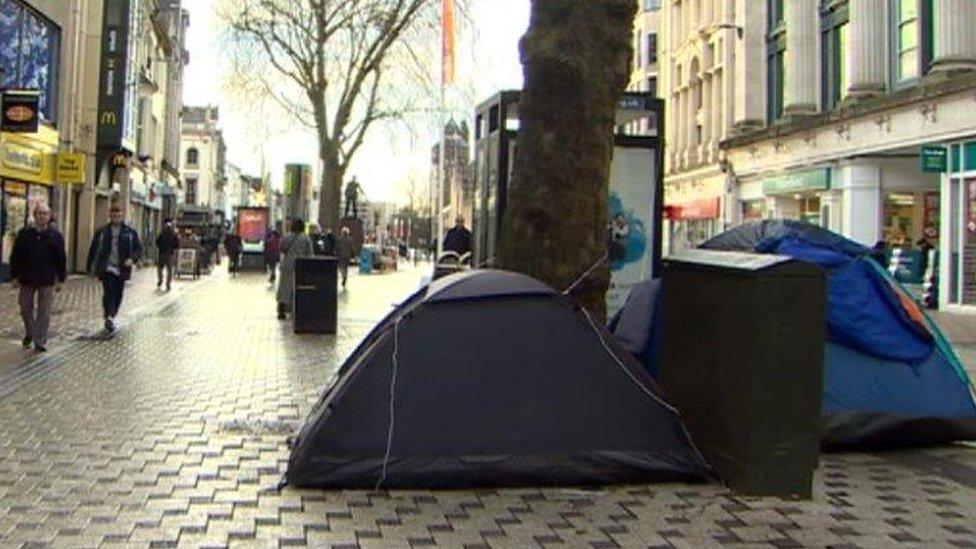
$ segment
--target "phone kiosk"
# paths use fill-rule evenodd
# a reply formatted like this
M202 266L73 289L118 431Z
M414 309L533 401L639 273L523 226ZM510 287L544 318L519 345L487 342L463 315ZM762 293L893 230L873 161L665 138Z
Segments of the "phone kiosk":
M609 185L607 231L608 253L611 271L611 287L608 293L608 311L611 315L622 307L633 285L645 279L660 276L662 237L664 134L664 102L651 93L624 93L617 105L615 145ZM475 169L474 212L472 221L473 265L480 268L492 267L497 264L496 254L509 195L517 149L517 136L519 125L519 91L502 91L477 107L475 118ZM580 266L581 273L589 266Z

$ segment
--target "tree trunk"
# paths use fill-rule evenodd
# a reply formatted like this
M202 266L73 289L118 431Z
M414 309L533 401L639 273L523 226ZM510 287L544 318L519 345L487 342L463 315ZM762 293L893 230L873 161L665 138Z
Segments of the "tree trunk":
M521 127L499 254L502 267L531 275L563 291L607 255L607 206L608 182L613 150L613 130L617 103L626 86L630 69L632 27L637 8L635 0L533 0L530 26L520 45L525 81L519 107ZM609 268L605 260L573 293L573 299L602 321L606 314L605 294L609 285Z
M323 170L321 177L321 190L318 220L323 230L330 229L338 235L339 229L341 198L341 187L344 176L344 171L335 156L323 150L320 154Z

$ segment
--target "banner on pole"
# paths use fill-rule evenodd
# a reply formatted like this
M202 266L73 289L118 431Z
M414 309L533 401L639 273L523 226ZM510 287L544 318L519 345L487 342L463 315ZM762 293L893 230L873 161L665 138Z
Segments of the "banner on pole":
M455 27L454 0L442 0L442 83L445 85L453 84L455 73Z

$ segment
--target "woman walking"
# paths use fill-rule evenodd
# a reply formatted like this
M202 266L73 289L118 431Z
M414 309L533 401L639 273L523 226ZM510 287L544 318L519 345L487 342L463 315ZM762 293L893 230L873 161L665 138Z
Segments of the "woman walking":
M264 251L266 268L269 272L269 284L274 285L277 279L277 269L280 258L280 246L281 238L278 230L272 230L266 239Z
M296 219L291 222L290 232L281 242L280 248L281 252L280 275L276 296L278 305L278 319L285 319L288 312L293 311L295 262L297 258L313 256L313 248L311 240L304 234L305 224L301 219Z

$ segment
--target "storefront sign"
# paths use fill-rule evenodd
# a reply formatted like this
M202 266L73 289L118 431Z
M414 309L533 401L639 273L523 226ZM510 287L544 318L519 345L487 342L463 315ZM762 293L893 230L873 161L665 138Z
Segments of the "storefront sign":
M763 192L767 195L787 194L804 191L821 190L826 190L830 188L831 178L831 171L827 168L790 173L775 177L769 178L763 180Z
M58 181L62 183L76 184L83 183L85 179L85 156L81 153L59 153L57 156L57 173Z
M927 145L920 148L920 170L925 173L944 173L948 171L948 152L946 148L942 146L933 146Z
M3 190L8 194L22 197L27 195L27 184L8 180L3 184Z
M2 161L4 167L10 170L15 170L37 175L43 172L44 157L44 153L31 147L9 142L5 142L3 148Z
M263 244L266 232L270 224L268 208L242 208L237 208L237 233L242 240L244 252L263 252Z
M711 197L670 205L666 205L664 209L665 219L676 220L711 219L720 217L721 209L721 201L720 197Z
M0 110L2 117L2 124L0 124L0 130L13 133L34 133L38 131L39 117L38 113L40 96L37 90L8 90L3 92Z

